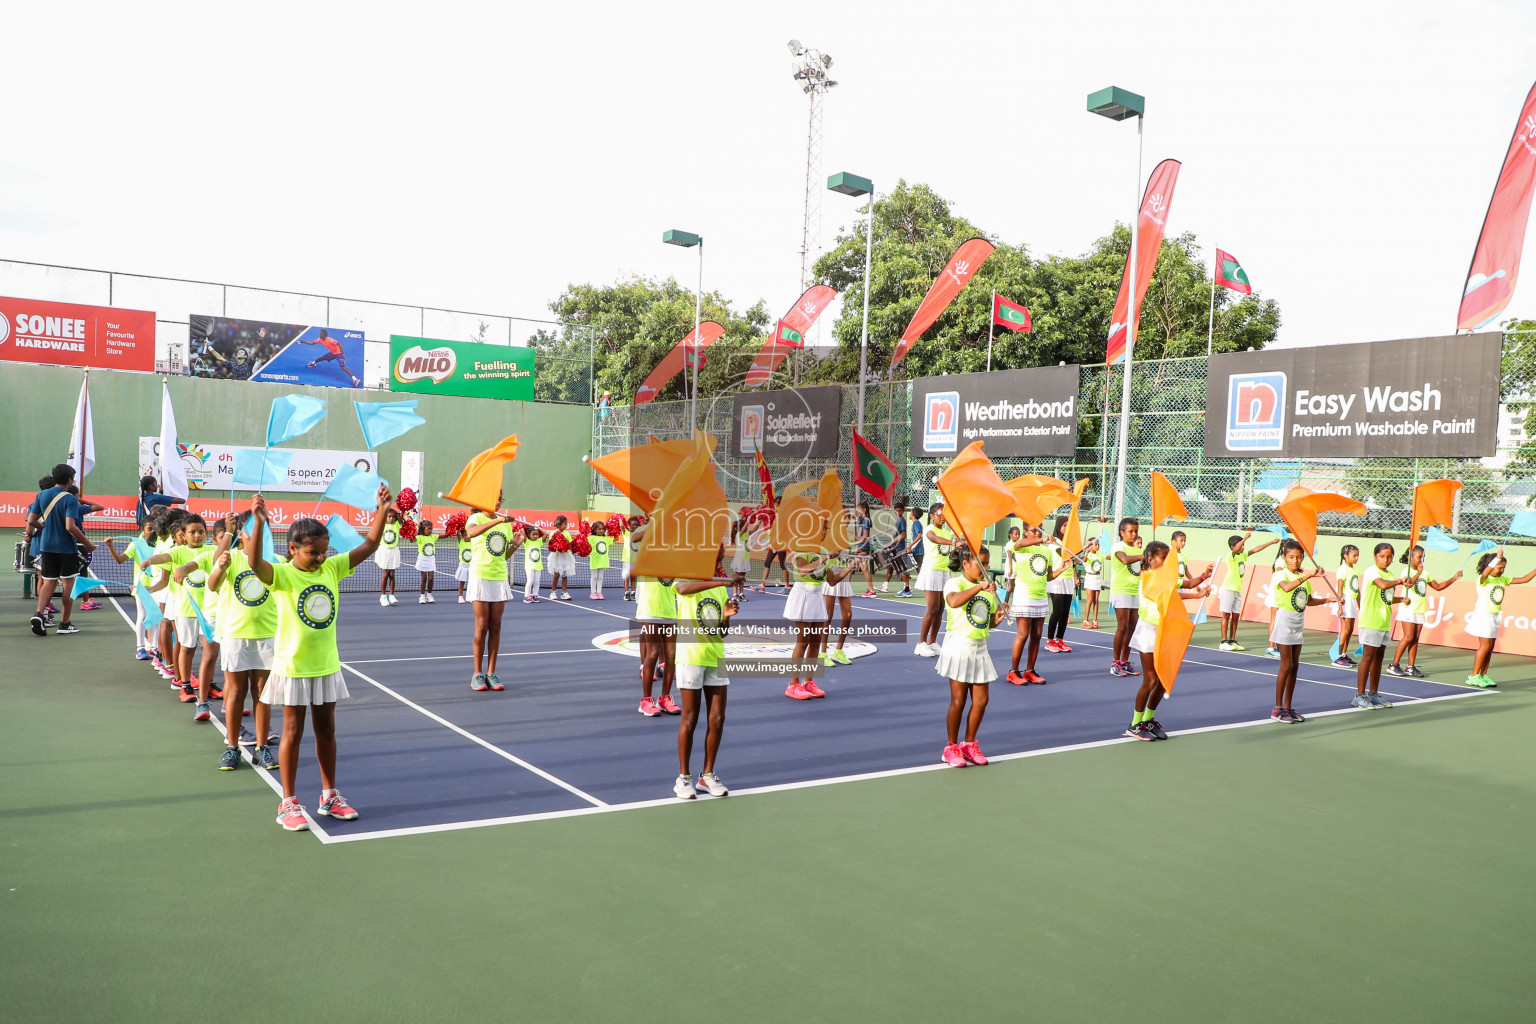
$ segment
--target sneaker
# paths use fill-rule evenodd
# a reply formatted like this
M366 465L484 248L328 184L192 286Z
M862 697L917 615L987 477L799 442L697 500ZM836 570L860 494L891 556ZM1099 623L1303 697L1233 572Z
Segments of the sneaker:
M256 748L254 755L254 762L257 767L268 770L277 770L279 766L277 756L270 746L264 745Z
M571 601L572 599L569 593L562 593L560 597L560 601Z
M1168 734L1155 719L1149 719L1142 723L1143 727L1152 735L1155 740L1164 740L1168 739Z
M362 382L360 378L353 376L352 378L353 388L362 388Z
M715 797L729 796L729 790L720 780L715 772L699 774L695 787L703 790Z
M141 661L146 661L150 660L149 652L143 648L138 648L135 655L135 659Z
M381 607L388 607L389 603L388 595L381 594L379 597L379 603Z
M533 604L537 602L537 599L530 597L525 597L521 603L528 604Z
M59 610L50 600L50 603L46 606L45 613L50 616L58 614Z
M250 730L242 726L239 733L238 741L240 746L255 746L257 741L254 733Z
M1123 671L1123 675L1128 676L1139 676L1140 674L1131 661L1122 661L1121 666Z
M1401 677L1408 675L1397 663L1391 663L1384 669L1385 673L1392 676Z
M802 685L803 689L814 698L824 698L827 694L812 680L807 680Z
M308 822L304 815L303 808L295 798L286 798L281 803L276 821L286 830L293 831L308 830L309 826Z
M218 770L230 771L237 769L242 759L238 747L230 747L226 746L217 763Z
M685 800L695 799L696 794L692 775L680 774L674 782L674 793L677 798Z
M1006 681L1014 685L1026 685L1028 681L1022 674L1015 670L1010 670L1005 677Z
M505 688L496 673L489 673L486 677L488 688L492 691L504 691Z
M216 685L211 685L209 692L210 699L217 699L222 700L223 690Z
M877 589L879 593L889 593L889 584L883 582L878 585Z
M1371 703L1365 695L1357 693L1350 701L1350 706L1358 709L1371 710L1375 708L1375 705Z
M1058 639L1056 642L1056 647L1055 649L1057 653L1071 653L1073 649L1062 639Z
M1281 655L1277 648L1267 647L1264 653L1264 657L1275 660L1279 660Z
M466 599L463 595L459 595L457 599L457 603L462 604L466 604Z
M1049 652L1055 652L1057 649L1057 642L1053 639L1047 638L1042 643L1043 649Z
M841 648L837 648L830 653L830 657L835 663L843 665L851 665L851 660Z
M93 599L88 599L79 605L79 610L85 611L98 610L101 606L100 602Z
M1155 737L1145 727L1144 723L1134 723L1126 729L1123 735L1130 738L1147 741L1154 741Z
M479 692L483 692L489 689L488 678L485 673L473 673L472 680L470 686L473 691Z
M396 596L392 593L388 597L388 602L390 606L396 606L398 603Z
M44 617L40 614L33 614L29 620L31 629L34 634L40 637L47 637L47 632Z
M1351 663L1347 658L1341 656L1341 657L1334 660L1331 664L1342 669L1354 669L1356 666Z
M1218 650L1225 652L1229 652L1233 650L1235 645L1228 641L1221 641L1218 646Z
M1411 665L1404 670L1406 675L1413 678L1424 678L1424 673L1415 666Z
M1380 695L1379 692L1368 692L1366 696L1376 708L1390 708L1394 705L1390 701Z
M194 702L197 697L196 690L188 683L184 682L180 684L181 692L179 699L182 703Z
M1109 674L1118 677L1123 677L1129 674L1125 669L1124 664L1118 661L1112 661Z
M56 635L69 635L81 633L81 629L76 625L72 623L64 623L56 629Z
M1234 641L1230 641L1228 649L1233 652L1246 652L1246 647Z
M638 712L647 717L656 717L662 714L655 698L649 697L644 697L641 701L638 708Z
M662 712L671 715L680 715L682 710L680 706L676 703L670 694L663 694L657 702L657 705Z
M211 713L210 702L196 702L195 708L194 721L199 722L209 721L211 717Z
M934 655L930 646L924 642L920 641L914 645L914 654L919 657L933 657Z
M339 791L332 791L328 798L323 797L317 809L319 814L332 817L338 820L356 820L359 814L355 809L348 805Z
M797 700L808 700L813 698L813 695L805 689L804 685L798 682L793 682L786 687L785 696Z
M423 605L427 603L427 599L425 594L420 594L418 598L418 604Z
M435 596L429 592L426 596L426 603L431 604L435 604Z
M979 745L975 742L968 742L959 745L963 757L972 764L977 765L986 765L990 762L979 749Z
M1288 722L1288 717L1285 713L1285 709L1277 706L1273 708L1269 717L1271 721L1286 723Z
M1029 684L1044 685L1048 681L1033 670L1022 673L1022 677L1025 682Z
M952 767L965 767L968 763L960 744L947 744L943 750L941 760Z
M871 589L864 592L859 596L867 598L877 597L877 592Z
M1352 658L1346 655L1342 657L1350 669L1358 669L1358 663Z
M909 588L905 588L896 595L900 598L910 598L914 596L913 591Z
M1305 717L1291 708L1285 708L1284 710L1291 724L1298 724L1306 721Z

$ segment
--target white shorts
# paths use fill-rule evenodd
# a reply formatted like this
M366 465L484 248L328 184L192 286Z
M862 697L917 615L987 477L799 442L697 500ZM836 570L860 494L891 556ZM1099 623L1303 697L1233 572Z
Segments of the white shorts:
M1129 644L1130 649L1141 653L1154 654L1156 649L1157 627L1143 619L1139 620Z
M1390 630L1383 630L1361 629L1358 634L1361 646L1383 648L1390 642Z
M1083 590L1097 592L1103 589L1102 576L1089 576L1084 579Z
M849 597L853 596L852 586L849 579L845 579L836 584L823 584L821 589L823 596L836 598Z
M936 568L921 571L917 577L915 589L926 591L942 591L951 578L951 574L947 569Z
M227 672L266 671L271 669L275 647L275 638L229 638L221 646L220 658L222 670Z
M157 604L163 612L165 608L169 594L167 590L163 588L161 590L153 592L151 595Z
M1469 635L1484 639L1496 639L1499 633L1500 627L1499 616L1494 614L1474 611L1468 615L1466 631Z
M1139 594L1112 594L1112 607L1117 610L1126 609L1139 612L1141 600Z
M1271 644L1280 645L1301 645L1304 641L1304 613L1282 609L1276 611L1274 624L1269 637Z
M1400 606L1395 616L1396 621L1408 624L1413 624L1424 625L1426 621L1426 612L1411 612L1406 610L1406 606Z
M1009 608L1009 614L1016 618L1047 618L1049 603L1046 598L1029 598L1019 591L1014 596Z
M1343 602L1339 614L1339 619L1357 619L1359 615L1359 610L1357 602L1351 598L1346 598Z
M379 547L374 554L374 559L380 570L393 570L399 568L401 561L400 549L396 547L392 548Z
M1242 606L1242 595L1240 591L1227 589L1221 589L1219 593L1219 610L1221 614L1239 614Z
M461 564L455 569L455 580L459 582L467 582L469 578L469 567Z
M435 556L428 558L418 558L414 566L417 571L423 573L429 573L437 571L436 561Z
M176 639L178 644L183 647L195 649L203 642L204 638L200 625L196 617L184 617L178 616L174 618Z
M326 704L348 699L350 695L342 673L339 671L330 675L318 677L289 677L274 675L269 677L260 698L263 703L275 706L309 706Z
M987 684L996 679L998 675L987 646L987 640L966 638L957 633L946 633L936 664L936 670L941 677L967 684Z
M1075 585L1072 579L1068 575L1064 575L1056 580L1047 581L1047 593L1050 594L1070 596L1075 592Z
M793 622L823 622L828 618L822 593L823 584L796 582L791 590L785 604L784 619Z
M512 587L507 579L491 580L483 579L471 573L467 583L466 597L469 602L485 602L492 603L509 601L512 596Z
M699 690L707 686L726 686L729 682L729 678L721 675L718 666L707 666L684 664L678 664L675 670L675 682L679 689Z

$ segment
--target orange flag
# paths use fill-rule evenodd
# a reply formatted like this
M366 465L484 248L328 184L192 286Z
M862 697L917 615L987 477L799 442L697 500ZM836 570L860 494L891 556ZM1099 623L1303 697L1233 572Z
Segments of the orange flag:
M1006 484L1015 495L1016 503L1014 511L1025 522L1039 527L1048 515L1063 504L1073 500L1074 489L1064 481L1050 477L1031 474L1008 480Z
M825 511L806 495L815 483L808 481L785 486L769 536L768 546L776 550L804 553L821 551L823 539L823 526L826 521Z
M497 500L502 488L504 464L515 459L519 443L516 435L511 435L472 458L463 470L454 485L442 497L484 512L494 512L498 506Z
M841 482L835 471L828 471L823 476L818 487L816 506L826 515L829 526L826 538L821 542L820 549L829 553L853 549L854 541L848 520L847 510L843 507Z
M652 513L668 483L681 466L695 451L695 439L663 441L653 439L648 443L587 460L590 467L607 479L638 508L647 515ZM711 456L716 446L716 437L707 433L701 433Z
M1170 557L1160 566L1143 574L1141 587L1145 598L1157 606L1161 615L1154 652L1154 662L1159 680L1165 691L1170 691L1175 682L1195 627L1179 595L1179 575L1177 561Z
M1067 552L1073 554L1081 552L1083 545L1079 515L1079 507L1088 482L1088 478L1081 478L1072 490L1072 498L1068 521L1064 532L1063 545Z
M662 578L707 579L714 577L720 547L732 520L725 491L719 481L711 457L714 445L702 434L687 442L695 447L667 482L651 513L651 519L636 555L633 571L635 575Z
M1451 526L1454 514L1453 509L1455 493L1463 486L1460 480L1440 479L1419 484L1415 487L1412 518L1412 527L1409 539L1410 550L1416 543L1423 528L1429 525Z
M983 441L974 441L960 452L937 481L937 487L943 497L945 519L956 527L965 543L973 552L979 550L986 529L1016 509L1018 500L1013 490L1000 477L982 451Z
M1187 511L1176 489L1163 473L1156 471L1151 471L1151 485L1152 529L1155 535L1156 528L1168 518L1183 520L1187 518Z
M1276 506L1276 512L1302 545L1309 557L1314 556L1318 526L1318 516L1324 512L1338 512L1356 515L1364 515L1368 509L1363 503L1343 495L1327 492L1313 492L1305 488L1297 487L1291 489L1286 499Z

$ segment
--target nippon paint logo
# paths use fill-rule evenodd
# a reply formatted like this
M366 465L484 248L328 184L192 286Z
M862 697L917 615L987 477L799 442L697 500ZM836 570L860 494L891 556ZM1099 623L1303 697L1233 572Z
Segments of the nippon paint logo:
M1226 421L1225 447L1230 451L1277 451L1282 449L1284 441L1284 423L1287 377L1283 370L1249 374L1234 374L1229 377L1229 393Z
M739 439L740 450L745 454L755 453L761 450L765 429L765 408L762 404L742 406Z
M923 450L929 453L957 451L959 432L959 395L957 391L929 393L925 398L923 424Z
M428 351L416 344L402 353L395 363L392 373L398 382L409 383L429 379L439 385L452 376L456 368L456 355L450 347L439 347Z

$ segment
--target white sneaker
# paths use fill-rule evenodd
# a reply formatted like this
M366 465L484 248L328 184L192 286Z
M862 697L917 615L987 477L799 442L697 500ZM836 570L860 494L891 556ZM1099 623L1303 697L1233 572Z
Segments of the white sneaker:
M1218 648L1221 651L1231 651L1233 645L1227 641L1223 641L1219 643Z
M878 585L877 590L881 593L888 593L888 588L889 584L883 582Z
M420 594L418 598L418 604L423 605L427 603L427 596L424 594Z
M466 600L464 596L460 595L457 600L457 603L462 604L466 603Z
M393 593L388 596L388 603L390 606L394 606L398 604L396 597Z
M728 788L721 782L716 774L712 772L702 774L697 777L696 788L703 790L716 797L723 797L729 794Z
M381 607L387 607L389 604L388 595L381 594L379 598L379 603Z
M916 652L918 656L928 658L936 658L940 652L937 645L922 643L918 643Z
M433 594L429 593L425 595L426 603L431 604L435 604L435 598Z
M696 798L693 779L691 775L679 775L674 784L674 794L680 799L691 800Z

